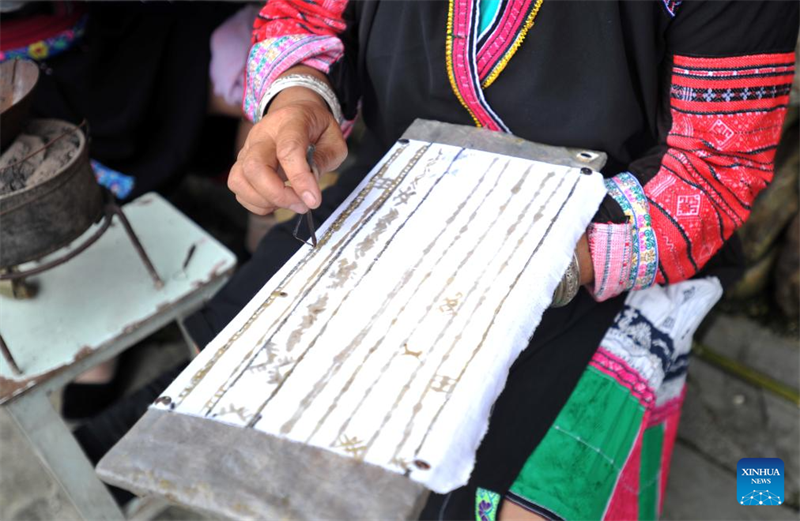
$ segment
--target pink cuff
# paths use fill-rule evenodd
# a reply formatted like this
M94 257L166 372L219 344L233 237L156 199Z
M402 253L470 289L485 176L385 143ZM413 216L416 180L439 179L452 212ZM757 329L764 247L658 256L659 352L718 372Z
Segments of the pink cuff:
M594 283L591 293L597 301L603 301L615 296L629 289L630 285L633 227L628 223L616 224L610 223L606 224L594 223L588 227L587 236L595 276Z

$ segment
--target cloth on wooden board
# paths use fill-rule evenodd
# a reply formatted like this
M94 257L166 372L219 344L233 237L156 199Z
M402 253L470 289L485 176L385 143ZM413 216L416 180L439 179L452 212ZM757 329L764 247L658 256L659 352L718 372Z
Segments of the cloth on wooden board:
M583 368L591 357L601 337L622 303L622 299L614 299L602 304L595 302L583 289L572 304L564 308L546 311L530 345L513 365L508 385L495 403L487 437L479 450L473 477L495 468L496 458L527 458L525 444L519 449L502 442L504 426L512 425L527 432L532 437L543 436L549 424L569 395ZM244 265L206 307L188 319L186 325L194 339L201 345L205 344L229 322L273 274L301 245L292 236L291 222L275 227L263 240L252 259ZM345 198L365 173L375 154L369 145L371 141L368 137L366 147L359 156L359 162L354 169L342 175L338 184L325 192L323 198L323 207L314 211L315 219L322 220ZM551 399L532 402L528 396L546 393ZM488 436L498 437L487 445ZM572 327L582 321L583 327Z
M606 193L600 174L581 174L581 169L413 139L397 143L318 231L319 247L303 249L291 258L165 393L174 398L168 410L249 428L332 451L403 474L437 492L445 493L466 484L494 402L504 385L511 364L525 348L572 257L573 249Z
M664 74L657 66L671 54L725 56L789 51L782 41L796 23L796 16L777 16L778 23L743 24L739 20L770 19L788 3L699 2L681 7L639 2L545 3L534 29L486 95L493 109L516 134L535 141L589 147L607 151L611 158L607 171L610 177L629 167L639 175L657 172L663 152L656 147L659 141L658 118ZM353 2L352 30L341 37L347 48L344 59L335 64L331 74L351 115L362 98L366 123L386 143L392 142L415 116L470 124L470 118L451 91L444 67L428 67L444 46L447 13L442 4L431 2ZM480 476L481 456L475 474L485 487L497 481L497 490L507 490L540 437L519 429L505 429L495 445L509 450L488 463L492 468ZM568 348L562 350L565 365L586 366L607 327L601 326L596 340L586 358ZM521 399L516 414L527 415L530 408L525 401L540 401L551 389L542 389ZM564 402L555 398L553 416L531 419L530 423L549 425ZM526 77L525 103L520 103L517 77ZM483 446L490 446L492 425ZM592 23L598 19L608 20L608 26ZM582 329L591 327L587 321L577 321ZM565 368L556 364L551 370L552 374ZM474 493L465 503L473 507ZM541 52L555 47L559 52ZM613 312L604 325L613 321ZM581 366L572 384L580 377ZM429 38L418 39L422 32Z

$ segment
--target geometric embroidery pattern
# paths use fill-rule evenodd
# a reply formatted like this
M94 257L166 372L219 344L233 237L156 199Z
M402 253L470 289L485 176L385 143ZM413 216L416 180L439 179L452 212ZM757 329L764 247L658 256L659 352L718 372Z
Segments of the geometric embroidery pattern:
M252 46L248 61L243 109L252 121L262 116L258 112L261 99L269 86L283 73L297 64L304 64L326 74L333 63L340 59L344 52L343 44L337 35L345 29L346 25L342 17L347 0L323 0L319 2L296 2L292 0L270 0L261 10L255 20L252 35Z
M294 2L289 0L266 2L255 19L252 40L253 44L266 39L291 34L305 34L321 36L333 36L342 32L347 26L341 17L348 0L325 0L318 2Z
M502 497L498 493L478 487L476 491L475 514L476 521L496 521Z
M638 180L630 172L624 172L604 181L609 194L618 203L628 219L632 230L631 244L632 244L630 259L625 261L630 262L629 275L629 281L624 289L640 290L652 285L655 281L658 263L658 247L655 233L653 229L648 200Z
M670 94L672 127L667 137L667 148L659 172L643 187L649 200L652 223L659 241L659 272L656 281L661 284L687 279L698 271L748 217L755 197L772 180L774 157L787 107L794 69L794 52L721 58L674 57Z

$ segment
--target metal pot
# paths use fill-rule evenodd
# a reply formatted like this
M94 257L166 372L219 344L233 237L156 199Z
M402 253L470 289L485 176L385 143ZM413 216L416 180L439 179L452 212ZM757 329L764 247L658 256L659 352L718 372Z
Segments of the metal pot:
M8 268L40 258L68 244L76 239L103 216L104 200L101 187L97 184L89 161L87 141L84 135L76 126L57 120L38 120L38 124L54 124L73 129L79 140L78 151L60 171L45 181L5 195L0 196L0 268Z

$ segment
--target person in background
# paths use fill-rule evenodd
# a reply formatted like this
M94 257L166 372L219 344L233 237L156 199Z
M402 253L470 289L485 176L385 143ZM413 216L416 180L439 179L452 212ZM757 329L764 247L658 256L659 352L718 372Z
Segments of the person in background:
M212 47L209 43L213 32L238 6L229 4L207 3L189 6L185 4L116 2L3 2L0 6L0 62L15 59L34 60L41 67L31 112L32 117L61 119L77 124L86 118L91 142L90 154L98 180L121 200L129 200L149 191L169 189L184 174L194 153L207 113L221 113L242 119L242 81L237 99L214 94L214 83L224 84L226 68L218 66L210 71ZM121 395L123 385L119 378L115 359L80 376L76 383L65 387L62 412L69 419L85 418L101 410ZM242 76L248 47L247 41L227 54L240 52L239 68L230 74ZM191 59L187 59L187 49L191 49ZM229 58L226 64L236 66Z

